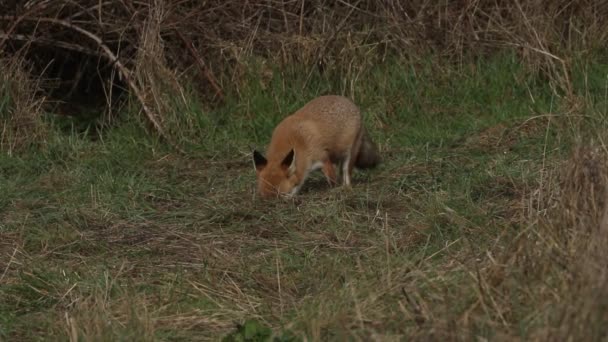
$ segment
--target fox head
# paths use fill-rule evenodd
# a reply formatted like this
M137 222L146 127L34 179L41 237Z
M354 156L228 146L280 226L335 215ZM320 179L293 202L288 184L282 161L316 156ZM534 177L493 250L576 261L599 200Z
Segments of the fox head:
M255 150L253 152L253 159L257 178L258 194L262 197L276 197L280 196L287 197L293 195L297 192L299 183L296 175L295 152L292 148L291 151L282 159L278 161L268 161L262 154Z

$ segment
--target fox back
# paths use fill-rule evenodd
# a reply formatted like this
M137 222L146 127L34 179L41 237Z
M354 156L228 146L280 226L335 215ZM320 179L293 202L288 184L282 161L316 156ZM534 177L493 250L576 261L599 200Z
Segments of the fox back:
M274 129L266 157L255 150L253 156L258 185L258 193L265 198L274 195L294 195L299 190L310 171L321 168L331 185L337 183L333 164L345 165L343 170L349 178L353 166L373 167L380 161L376 147L367 135L363 127L360 111L354 103L344 96L320 96L309 102L300 109L280 122ZM349 185L350 179L344 181Z

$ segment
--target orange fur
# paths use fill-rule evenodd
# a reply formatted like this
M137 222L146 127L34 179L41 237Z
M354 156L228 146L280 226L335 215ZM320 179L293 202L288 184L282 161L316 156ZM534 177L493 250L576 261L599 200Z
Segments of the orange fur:
M255 150L253 154L258 186L258 193L263 197L270 197L280 195L296 195L311 171L321 169L330 185L337 184L335 165L339 165L344 186L350 186L352 171L355 166L363 168L376 166L380 161L376 146L368 136L362 124L360 111L353 102L343 96L321 96L313 100L278 124L272 135L266 158Z

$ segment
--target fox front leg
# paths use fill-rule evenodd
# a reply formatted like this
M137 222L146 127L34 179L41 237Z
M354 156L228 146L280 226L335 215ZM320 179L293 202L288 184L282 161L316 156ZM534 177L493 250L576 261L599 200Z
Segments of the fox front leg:
M330 186L335 186L337 183L336 171L334 166L330 159L328 159L323 162L322 169L322 171L326 178Z

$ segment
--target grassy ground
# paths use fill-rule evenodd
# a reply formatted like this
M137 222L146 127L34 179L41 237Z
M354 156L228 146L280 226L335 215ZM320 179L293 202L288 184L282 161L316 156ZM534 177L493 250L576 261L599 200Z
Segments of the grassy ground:
M145 134L136 122L125 121L91 140L89 135L58 128L66 122L54 122L46 146L24 153L0 155L0 340L216 340L234 331L237 323L253 319L277 333L311 339L413 339L536 338L559 326L560 305L564 302L560 278L551 273L527 274L525 239L540 240L535 219L544 202L542 185L555 177L555 165L567 156L580 123L578 117L586 115L593 124L606 113L606 65L585 64L573 80L580 105L556 96L545 78L528 71L512 57L454 66L400 64L396 61L373 67L355 79L275 71L271 80L246 79L224 107L212 112L192 103L185 112L194 122L188 155L180 155ZM339 93L353 97L363 110L369 130L380 147L385 162L376 170L356 173L353 190L328 189L320 175L315 175L294 201L261 201L254 199L254 176L249 144L264 147L276 122L318 94Z

